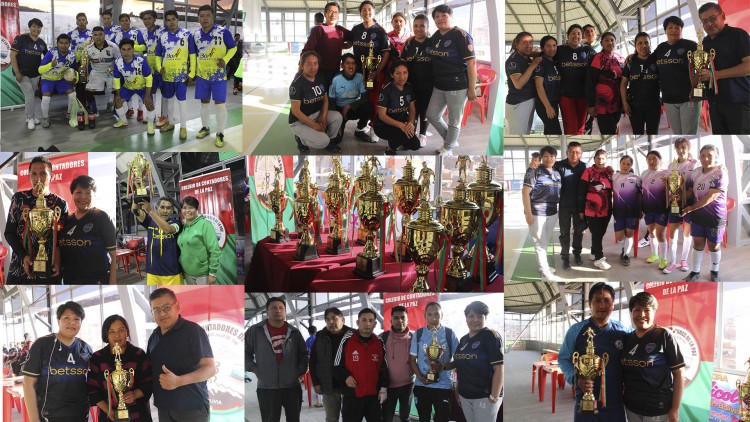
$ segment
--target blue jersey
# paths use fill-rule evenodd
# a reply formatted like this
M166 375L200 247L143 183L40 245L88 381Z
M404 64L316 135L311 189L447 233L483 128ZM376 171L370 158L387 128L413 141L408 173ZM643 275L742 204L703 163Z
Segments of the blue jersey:
M411 356L415 356L419 370L424 375L430 371L430 367L425 350L425 347L432 344L433 334L426 326L417 330L413 336L409 352ZM456 348L458 344L458 340L454 332L450 331L452 348L448 346L447 333L445 327L441 325L437 332L434 334L437 338L437 343L445 349L444 354L440 361L447 363L451 361ZM425 385L417 378L415 385L429 388L448 389L452 388L452 370L444 370L439 373L438 380L439 381ZM420 330L422 331L421 338L418 339Z
M217 61L225 56L229 50L237 46L230 31L223 27L218 25L214 25L209 32L204 32L202 28L195 29L192 34L196 48L195 49L197 56L197 72L196 76L211 82L226 80L227 78L226 62L224 67L219 67Z
M431 57L434 82L435 88L446 91L468 89L467 60L475 59L473 40L470 34L457 27L454 27L444 34L437 30L427 42L427 52Z
M379 109L385 107L387 116L399 122L409 122L409 112L411 103L415 100L411 84L407 83L400 89L392 82L385 85L380 92L377 105ZM387 126L378 116L375 120L374 124L380 126Z
M290 100L300 102L300 109L307 117L317 112L321 111L326 94L325 85L324 81L321 75L317 74L313 81L308 80L302 73L298 73L290 86L289 90ZM288 121L290 124L299 120L294 114L290 112Z
M41 74L41 78L44 80L48 80L57 81L63 79L64 73L70 68L78 68L78 63L76 57L72 50L69 50L64 54L59 51L57 47L52 47L45 55L40 64L42 66L49 64L55 59L57 59L57 65L48 71Z
M557 214L560 197L561 183L561 178L559 173L553 169L549 170L540 165L537 169L528 168L524 178L523 186L532 188L530 194L532 215L543 216L551 216Z
M459 380L471 380L471 382L459 382L458 391L461 396L467 399L480 399L489 397L491 393L491 387L494 368L499 365L503 365L502 337L496 331L484 328L471 337L467 335L463 336L453 357Z
M534 78L542 78L543 88L548 100L552 103L559 102L560 96L561 77L556 64L553 59L545 57L533 73ZM539 92L535 93L539 98ZM509 85L513 85L512 84L509 80Z
M505 65L508 78L508 93L506 99L506 103L513 105L519 104L535 97L536 93L536 89L532 77L520 89L516 87L510 77L516 74L524 74L531 64L531 58L514 51L507 59Z
M156 68L156 57L161 55L157 48L159 48L159 40L162 33L166 30L159 25L155 25L153 31L149 31L146 27L140 30L141 38L144 40L146 47L145 53L149 67L157 73L160 70Z
M188 76L189 62L189 56L196 53L195 46L192 35L187 29L179 28L174 34L167 30L162 31L159 37L160 51L162 58L162 66L165 70L164 81L171 82L185 82Z
M351 79L347 78L343 73L338 73L333 79L328 91L329 99L335 101L337 107L342 108L360 99L362 95L366 95L367 91L364 84L364 79L362 73L355 73Z
M146 88L146 77L151 75L151 70L145 58L142 56L134 54L133 58L129 63L125 61L123 57L120 57L115 60L114 71L114 78L121 78L123 82L123 86L130 90L142 90Z
M560 205L569 206L577 206L577 193L578 187L581 177L587 166L582 160L573 168L567 158L556 162L553 168L560 174L561 178Z
M114 25L108 28L104 27L104 32L106 40L109 42L115 43L117 36L118 33L122 31L122 27L118 25Z
M180 274L182 271L179 262L180 251L177 243L177 239L182 227L180 222L176 219L172 217L168 218L167 222L176 229L175 233L166 233L157 225L149 215L147 215L141 224L147 231L146 266L147 273L160 276L168 276Z
M44 55L48 52L47 44L39 36L35 42L29 34L22 34L15 37L10 51L15 51L19 70L22 75L32 78L39 76L38 68Z
M362 72L362 57L368 57L370 49L372 49L374 57L383 56L390 51L390 46L388 37L386 32L377 22L366 29L363 22L354 26L345 40L352 43L352 51L356 60L357 72Z
M79 220L75 214L69 216L66 225L60 233L59 243L63 267L63 281L67 284L107 284L109 280L111 258L110 253L116 249L116 237L114 225L107 214L99 209L94 208L89 211Z
M119 47L120 42L124 39L129 39L133 40L136 46L145 44L145 41L141 33L138 29L132 28L131 27L128 31L124 31L121 27L120 30L115 36L115 44Z
M76 58L80 60L80 54L82 53L83 49L87 43L92 42L92 30L88 29L82 31L76 28L66 34L71 37L70 49L76 54Z

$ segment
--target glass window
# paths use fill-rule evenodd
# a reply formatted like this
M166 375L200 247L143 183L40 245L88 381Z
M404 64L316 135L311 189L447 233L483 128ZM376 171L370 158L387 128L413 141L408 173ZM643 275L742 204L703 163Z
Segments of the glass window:
M746 305L746 299L750 293L750 283L720 283L720 290L719 317L722 321L722 330L718 334L716 346L717 367L727 370L733 370L744 372L747 368L745 364L750 353L750 331L740 328L743 321L748 321L750 317L750 309Z

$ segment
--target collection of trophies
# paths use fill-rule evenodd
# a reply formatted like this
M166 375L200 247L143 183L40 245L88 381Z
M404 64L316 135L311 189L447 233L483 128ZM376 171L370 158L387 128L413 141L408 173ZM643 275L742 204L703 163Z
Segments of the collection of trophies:
M361 174L352 182L349 175L345 174L339 157L333 157L333 169L323 196L329 219L329 234L325 252L336 255L350 253L349 238L347 227L352 207L356 206L359 223L356 243L365 246L357 255L354 271L360 277L372 279L385 273L381 250L386 240L386 221L389 216L394 224L396 210L403 214L401 237L395 242L394 257L400 261L412 261L416 263L417 278L411 292L430 292L427 277L429 267L442 252L447 263L447 244L451 244L452 258L445 272L447 290L471 291L473 282L483 280L488 284L496 280L495 259L487 250L486 239L488 228L501 216L502 200L502 187L492 180L494 169L489 166L485 156L476 170L476 181L466 185L467 165L471 160L468 156L458 156L459 177L453 199L444 203L439 198L431 204L430 194L435 175L425 161L417 179L410 158L403 168L403 176L393 184L393 193L386 196L381 193L385 182L379 174L381 166L377 157L371 156L361 164ZM295 260L309 260L318 258L317 242L320 211L317 198L318 186L311 181L307 158L305 158L296 183L296 197L293 201L294 214L300 235L296 245ZM289 241L289 231L283 226L283 213L290 199L282 188L281 168L277 167L273 189L269 194L270 205L275 217L274 227L270 231L270 241L276 243ZM464 251L472 239L478 240L473 249L464 258ZM474 261L473 271L467 271L465 261Z

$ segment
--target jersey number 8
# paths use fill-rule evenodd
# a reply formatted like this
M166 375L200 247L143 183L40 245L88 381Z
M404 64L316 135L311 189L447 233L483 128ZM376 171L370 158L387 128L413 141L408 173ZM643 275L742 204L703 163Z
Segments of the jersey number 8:
M365 40L366 39L368 34L367 32L363 32L361 38L363 40Z
M574 61L577 60L578 56L577 57L577 53L574 52L572 56L572 57Z

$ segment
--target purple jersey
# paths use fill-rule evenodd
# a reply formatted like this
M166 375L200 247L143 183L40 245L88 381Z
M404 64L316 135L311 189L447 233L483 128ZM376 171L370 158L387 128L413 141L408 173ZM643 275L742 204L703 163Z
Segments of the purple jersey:
M667 178L669 174L667 170L662 169L654 170L648 169L641 174L642 188L642 209L644 212L659 213L666 213L666 186L663 179Z
M714 168L704 173L703 168L701 167L694 169L689 175L687 182L688 189L692 189L696 203L708 195L710 190L715 189L720 191L719 195L716 199L705 206L690 213L692 222L702 226L711 227L721 227L726 225L727 219L727 197L726 195L728 176L727 170L723 166Z
M614 205L613 214L617 217L639 217L639 209L638 197L642 189L640 177L633 173L624 173L618 172L613 175L613 189Z

